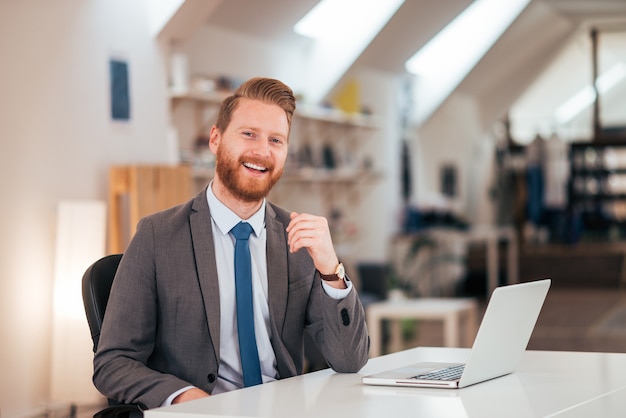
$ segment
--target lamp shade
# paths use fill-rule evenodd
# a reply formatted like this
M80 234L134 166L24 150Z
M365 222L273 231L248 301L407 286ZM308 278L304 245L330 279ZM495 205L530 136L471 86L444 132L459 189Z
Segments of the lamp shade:
M82 301L81 284L83 272L95 261L105 255L106 235L106 203L99 201L63 201L58 204L56 239L55 268L53 295L51 369L51 401L68 402L79 405L92 405L104 402L104 397L98 393L92 383L93 363L92 343Z

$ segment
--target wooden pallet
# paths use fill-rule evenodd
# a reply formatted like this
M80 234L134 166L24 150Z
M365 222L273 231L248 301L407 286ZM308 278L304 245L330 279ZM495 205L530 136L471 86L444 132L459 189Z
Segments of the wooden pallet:
M192 196L192 175L190 166L146 165L129 165L127 166L112 166L109 171L109 181L108 254L122 253L130 241L136 230L136 225L141 218L152 213L168 208L186 201Z

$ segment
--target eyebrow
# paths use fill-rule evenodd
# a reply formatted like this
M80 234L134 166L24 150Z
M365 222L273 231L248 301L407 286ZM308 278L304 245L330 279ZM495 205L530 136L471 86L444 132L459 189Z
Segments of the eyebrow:
M270 132L269 136L276 137L280 137L286 139L290 138L289 137L289 132L285 133L282 133L277 131L273 131L271 132ZM257 132L259 131L259 129L249 125L244 125L236 129L247 130L249 130Z

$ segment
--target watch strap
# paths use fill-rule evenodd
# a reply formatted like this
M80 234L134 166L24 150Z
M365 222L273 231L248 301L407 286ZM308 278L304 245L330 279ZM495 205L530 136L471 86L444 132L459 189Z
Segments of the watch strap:
M326 281L337 281L341 280L341 276L340 278L339 275L335 273L329 275L325 275L318 271L319 274L322 279Z
M345 272L343 264L339 262L334 273L329 275L322 274L318 269L318 273L323 280L328 281L336 281L343 280L345 276Z

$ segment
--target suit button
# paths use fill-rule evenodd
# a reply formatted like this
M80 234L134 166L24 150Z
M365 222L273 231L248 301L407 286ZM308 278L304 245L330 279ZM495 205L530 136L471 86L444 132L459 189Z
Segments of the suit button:
M216 378L215 374L212 373L207 376L207 378L209 383L213 383L216 379Z
M345 308L341 310L341 314L342 320L344 326L348 326L350 324L350 320L349 315L347 309L345 309Z

